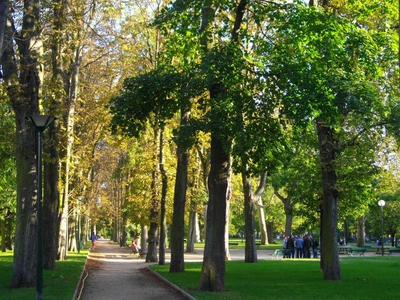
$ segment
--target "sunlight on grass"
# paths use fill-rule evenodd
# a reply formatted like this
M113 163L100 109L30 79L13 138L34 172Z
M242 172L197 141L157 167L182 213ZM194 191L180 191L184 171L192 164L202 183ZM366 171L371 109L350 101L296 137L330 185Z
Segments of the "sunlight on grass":
M80 254L69 252L66 261L56 261L56 270L43 270L43 298L47 300L71 300L78 283L81 274L85 263L88 252L88 249L82 249ZM15 289L10 289L13 265L13 254L11 250L6 252L0 252L0 299L15 300L32 299L36 299L36 287Z
M400 275L400 257L386 257L358 258L341 258L341 268L343 280L339 281L324 281L319 260L310 259L276 260L260 261L256 264L247 264L242 261L230 261L226 263L226 279L225 283L226 293L208 293L198 291L202 263L185 263L185 273L169 273L169 266L152 265L151 268L199 300L208 299L236 299L240 300L263 299L282 299L283 295L290 295L290 299L362 299L400 299L400 290L392 287L398 286L398 279Z

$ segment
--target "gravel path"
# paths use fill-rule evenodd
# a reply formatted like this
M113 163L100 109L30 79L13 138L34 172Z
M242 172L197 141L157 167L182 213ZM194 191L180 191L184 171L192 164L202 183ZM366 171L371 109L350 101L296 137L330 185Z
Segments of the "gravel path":
M144 262L144 259L139 259L134 255L130 253L130 249L126 248L121 248L117 245L107 240L97 240L95 250L90 252L87 261L85 270L82 275L81 283L80 287L77 291L75 299L84 300L108 300L112 299L119 300L129 299L142 300L152 299L175 300L182 300L187 298L149 272L146 267L149 264Z

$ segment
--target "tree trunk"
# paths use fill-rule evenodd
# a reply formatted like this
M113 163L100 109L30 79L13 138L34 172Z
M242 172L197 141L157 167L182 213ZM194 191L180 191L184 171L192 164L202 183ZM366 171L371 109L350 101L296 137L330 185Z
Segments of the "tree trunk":
M160 170L162 177L162 188L161 203L160 224L160 236L159 257L159 262L160 266L165 264L165 260L166 238L167 225L166 218L166 197L168 185L168 179L164 167L163 163L160 163ZM164 146L160 145L161 149ZM162 155L161 153L160 156Z
M171 226L171 255L170 272L184 272L184 239L185 209L188 175L188 170L189 152L186 145L184 145L182 141L178 141L177 154L177 163L175 187L174 193L173 216L173 220ZM190 107L181 107L181 113L180 128L186 128L190 115ZM189 245L189 239L186 244Z
M203 262L200 281L200 290L204 291L221 292L225 290L225 232L226 212L227 202L230 196L230 150L232 141L229 136L228 132L222 131L215 125L211 132L211 167L208 180L209 192L209 198L207 216L206 241L205 245ZM224 116L225 111L218 107L222 100L226 98L226 90L222 83L216 79L215 83L209 88L211 102L216 101L215 106L211 104L211 123L216 122L223 122L227 116ZM204 53L206 53L211 45L208 41L208 36L206 32L211 26L214 20L216 9L214 6L214 1L208 0L204 2L202 12L202 22L200 30L202 37L200 41ZM236 12L235 21L232 31L232 41L238 42L238 35L247 3L247 0L241 0L238 4ZM230 74L222 74L227 77Z
M141 228L141 241L140 239L141 253L142 251L141 258L142 258L146 257L147 253L147 241L148 237L147 232L147 227L146 225L142 225Z
M65 158L65 162L63 165L64 172L63 185L64 188L63 199L60 232L60 240L58 254L60 260L65 260L67 257L67 252L69 248L69 227L68 223L69 203L69 191L70 165L72 157L72 151L74 139L75 110L78 93L79 69L81 57L80 54L80 49L78 46L75 51L74 63L71 72L71 84L69 89L68 106L66 120L66 129L67 141Z
M58 147L60 141L59 136L61 120L54 120L47 131L50 142L43 146L49 154L49 159L44 160L44 192L43 215L44 224L43 228L44 232L43 241L43 259L44 269L55 270L55 262L57 257L59 233L60 226L58 213L60 204L59 181L59 151ZM59 0L55 0L53 9L54 21L54 33L51 40L52 72L52 84L55 88L54 97L50 104L50 112L58 118L60 117L58 112L61 111L61 104L65 99L64 94L60 92L64 86L63 83L63 66L61 56L62 33L64 18L64 11L66 3Z
M31 287L35 285L36 280L35 276L37 265L37 197L37 184L36 140L37 134L32 124L28 125L25 117L39 113L39 99L41 87L41 67L39 63L39 58L42 53L42 43L40 39L39 20L39 1L24 1L23 14L21 32L15 32L11 20L7 23L5 31L5 40L11 41L4 46L1 58L4 82L7 87L7 93L15 113L16 125L16 136L15 145L17 177L16 232L15 239L13 272L11 286L12 288ZM13 38L18 47L18 56L14 51Z
M199 232L198 215L196 211L191 211L189 214L189 229L186 248L186 253L195 253L194 244L195 242L199 242L200 239Z
M50 157L44 161L44 191L43 214L43 268L49 270L54 270L56 266L55 264L57 256L58 244L58 228L59 193L58 186L59 180L58 165L59 159L58 152L56 148L58 144L58 133L55 132L58 130L58 125L54 125L53 121L48 130L49 134L50 144L45 144L44 148L46 149Z
M258 208L257 206L259 223L261 238L261 242L260 240L261 245L268 245L269 243L268 236L268 232L265 217L265 212L263 207L262 206L261 198L260 196L259 204Z
M365 216L364 216L357 218L357 247L358 247L362 248L365 244Z
M269 244L273 244L275 243L274 239L274 235L273 232L274 226L273 222L267 222L267 232L268 242Z
M230 222L229 224L230 206L230 201L227 201L226 206L226 214L225 219L226 217L225 226L225 234L224 238L225 244L225 260L227 261L231 260L229 248L229 228ZM229 189L229 193L230 195L230 191ZM229 197L227 200L230 199Z
M150 211L150 215L149 219L150 221L150 225L148 233L148 251L146 257L146 262L158 262L157 250L158 240L158 235L159 213L159 204L157 186L157 180L158 162L157 158L158 154L158 143L157 143L160 131L155 129L154 134L154 140L153 159L154 163L152 175L151 189L152 193L152 207Z
M5 239L5 220L2 218L0 218L0 224L1 240L1 250L2 252L6 252Z
M337 212L338 192L336 188L336 176L334 160L335 158L335 141L333 135L333 129L318 121L317 127L322 173L323 197L323 202L322 237L321 250L322 254L321 261L321 265L325 280L340 280L342 279L339 261L337 241Z
M255 213L254 205L252 188L251 179L242 171L242 180L244 196L245 234L245 262L252 263L257 263L257 250L255 244L255 238L254 215L254 211Z
M203 262L200 283L200 290L206 291L219 292L224 291L225 273L225 236L226 204L229 193L230 156L225 150L224 144L219 138L218 134L211 133L211 168L208 181L209 191L209 197L207 213L207 220L206 237Z

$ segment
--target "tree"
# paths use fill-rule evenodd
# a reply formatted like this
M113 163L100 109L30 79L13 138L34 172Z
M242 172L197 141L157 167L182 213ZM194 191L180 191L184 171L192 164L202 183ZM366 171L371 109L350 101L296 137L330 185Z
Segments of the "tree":
M381 85L383 81L382 73L387 67L393 57L393 51L385 46L390 38L382 32L369 32L363 28L357 27L348 21L325 10L313 7L307 8L300 4L287 6L285 11L274 10L270 16L275 21L271 23L271 34L278 42L274 44L275 50L266 52L269 61L265 62L266 67L270 69L271 87L278 87L283 106L281 113L289 119L295 120L300 128L309 123L315 126L318 138L323 193L322 216L321 249L323 253L321 264L325 280L341 280L341 275L337 251L338 185L338 168L340 152L362 138L367 139L370 127L378 131L388 108L381 100Z
M35 151L35 141L36 133L34 127L27 124L25 117L39 113L39 103L41 87L41 67L39 58L42 52L42 41L40 36L39 7L39 1L24 1L22 10L15 10L7 24L5 33L6 47L1 58L4 82L7 87L7 93L15 114L16 124L16 155L17 177L17 199L16 220L17 218L14 254L14 264L11 288L30 287L35 285L36 263L36 256L31 254L37 252L37 212L36 207L37 201L36 197L37 187ZM15 23L17 18L22 18L21 28L16 32Z

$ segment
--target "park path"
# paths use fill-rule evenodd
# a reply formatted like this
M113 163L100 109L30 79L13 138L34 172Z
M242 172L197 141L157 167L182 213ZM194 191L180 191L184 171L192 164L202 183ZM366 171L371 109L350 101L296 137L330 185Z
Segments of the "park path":
M77 289L76 296L73 300L123 300L127 299L144 300L151 299L178 300L189 299L187 297L162 281L151 273L146 268L149 264L144 262L144 259L138 259L136 255L131 254L130 249L125 247L121 248L112 242L107 240L98 240L94 251L90 251L88 257L85 270L82 275L80 287Z

